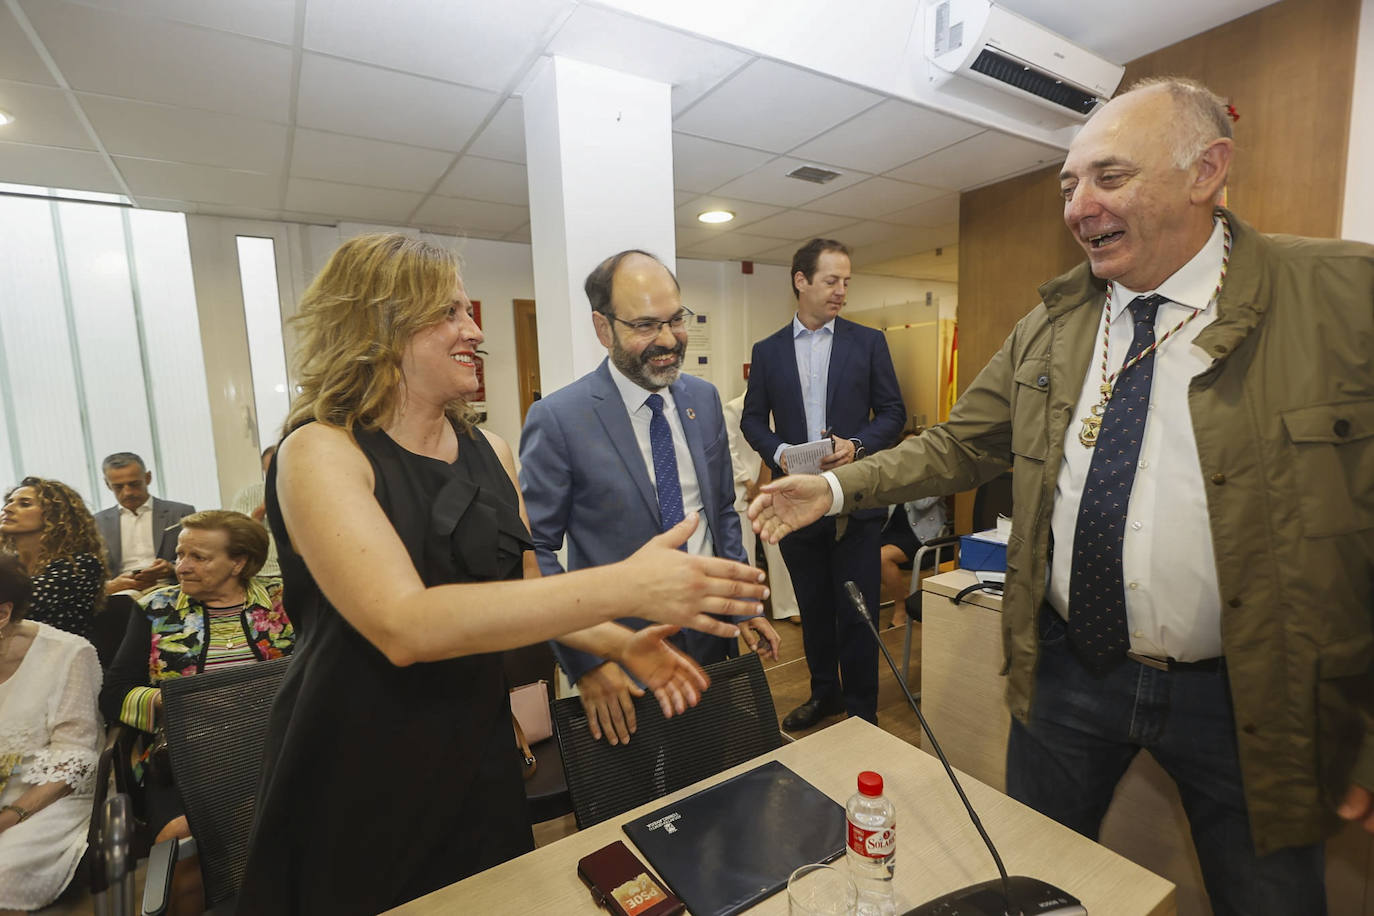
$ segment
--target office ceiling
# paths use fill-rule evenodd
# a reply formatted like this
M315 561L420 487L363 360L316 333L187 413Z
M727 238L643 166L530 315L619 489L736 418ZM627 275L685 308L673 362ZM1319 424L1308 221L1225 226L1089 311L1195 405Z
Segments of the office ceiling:
M930 252L957 243L958 192L1058 161L1060 150L580 0L237 0L0 0L0 106L17 120L0 130L0 181L119 194L141 207L240 217L330 224L351 221L412 226L448 234L528 242L529 230L520 90L544 57L560 54L671 83L678 257L786 262L799 242L819 234L839 236L856 249L856 266L897 275L954 280L954 258ZM1162 0L1146 5L1120 0L1007 0L1006 4L1117 60L1129 59L1261 6L1256 0ZM786 178L784 173L804 163L833 169L842 175L824 186ZM736 221L717 228L698 223L698 212L716 206L736 211Z

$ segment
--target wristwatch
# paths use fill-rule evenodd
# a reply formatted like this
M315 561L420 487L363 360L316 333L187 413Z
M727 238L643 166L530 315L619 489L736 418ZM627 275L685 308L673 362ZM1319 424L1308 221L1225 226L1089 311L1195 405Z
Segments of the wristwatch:
M852 437L847 440L854 444L854 451L853 460L858 460L866 456L867 452L860 439Z

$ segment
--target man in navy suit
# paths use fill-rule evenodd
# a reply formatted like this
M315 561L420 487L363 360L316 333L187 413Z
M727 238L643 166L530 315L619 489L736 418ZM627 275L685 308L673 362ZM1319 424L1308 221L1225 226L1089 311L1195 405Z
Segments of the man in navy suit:
M799 307L792 323L754 345L741 427L748 442L778 474L787 472L784 448L829 437L835 450L821 462L821 469L830 470L896 443L905 423L905 409L884 334L838 317L846 299L851 272L848 248L836 240L814 239L794 253L791 284ZM825 717L845 712L876 723L878 680L878 647L846 597L843 584L852 579L859 587L876 622L880 582L880 539L885 513L882 509L853 512L839 539L833 518L823 518L779 543L796 592L802 619L804 648L810 672L810 698L783 720L785 730L808 729Z
M564 572L555 554L566 536L568 567L574 570L622 561L651 538L695 513L699 520L684 549L693 553L746 562L734 500L733 474L720 398L711 383L681 374L690 312L682 306L678 282L668 269L648 253L630 249L605 260L587 277L585 286L598 339L608 349L608 359L590 373L531 405L522 435L520 479L539 565L545 576ZM635 727L632 697L644 693L618 665L554 642L554 652L569 680L578 685L592 734L616 744L628 740ZM671 640L703 665L738 654L736 642L687 629ZM740 620L740 632L750 649L776 658L779 638L765 618ZM618 622L639 630L650 621L629 617Z

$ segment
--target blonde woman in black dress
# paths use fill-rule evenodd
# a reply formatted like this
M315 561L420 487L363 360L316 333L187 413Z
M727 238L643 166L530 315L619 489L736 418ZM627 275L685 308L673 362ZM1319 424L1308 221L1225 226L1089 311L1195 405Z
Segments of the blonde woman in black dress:
M287 611L299 633L295 656L273 710L263 784L239 911L243 913L376 913L528 851L532 841L500 657L502 650L554 638L620 662L653 690L666 716L695 703L707 680L697 665L663 640L681 625L728 637L738 631L709 614L751 614L766 591L756 569L677 550L697 522L691 518L613 566L539 580L507 442L473 426L463 400L478 388L474 352L482 338L451 253L402 234L352 239L337 250L301 302L301 387L267 483L267 513L279 549ZM666 624L632 632L609 622L620 616L649 616Z

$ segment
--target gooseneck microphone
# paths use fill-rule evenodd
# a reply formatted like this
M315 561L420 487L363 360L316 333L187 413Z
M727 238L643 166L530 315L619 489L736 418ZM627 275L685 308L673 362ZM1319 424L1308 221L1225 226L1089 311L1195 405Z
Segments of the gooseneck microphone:
M843 584L855 610L868 627L931 745L995 863L1000 877L955 891L907 911L904 916L1038 916L1087 916L1087 912L1078 900L1062 890L1038 879L1021 876L1009 876L996 848L964 791L958 779L879 633L858 587L851 579Z

